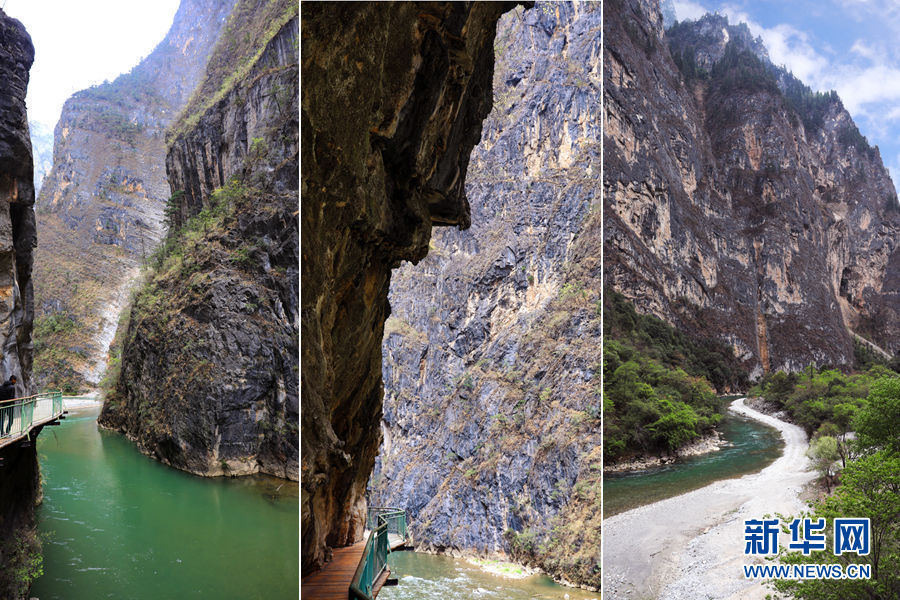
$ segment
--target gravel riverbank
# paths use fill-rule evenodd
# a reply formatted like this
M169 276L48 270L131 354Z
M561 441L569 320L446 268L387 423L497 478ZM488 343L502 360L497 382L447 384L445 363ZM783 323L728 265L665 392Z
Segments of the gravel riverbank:
M741 565L764 560L744 555L744 520L773 514L796 515L806 508L801 496L802 488L816 477L805 454L808 443L805 432L801 428L750 408L743 399L734 400L729 409L779 429L785 442L784 455L760 472L734 479L719 481L700 489L616 515L604 520L604 597L613 599L716 600L734 599L763 600L770 591L760 582L744 579Z

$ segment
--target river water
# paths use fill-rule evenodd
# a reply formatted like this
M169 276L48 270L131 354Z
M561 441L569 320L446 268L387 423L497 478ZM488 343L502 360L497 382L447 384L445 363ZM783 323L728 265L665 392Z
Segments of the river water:
M389 563L392 573L399 581L397 586L383 588L378 596L379 600L418 600L426 598L439 598L443 600L469 600L473 599L522 600L534 599L571 600L599 599L600 594L561 586L545 575L533 575L518 579L512 579L498 575L493 575L466 561L449 557L402 551L389 554Z
M755 420L744 417L729 410L725 412L719 429L728 445L721 450L680 460L676 463L623 474L605 474L603 493L605 517L700 488L717 480L735 477L759 471L776 460L782 454L783 442L778 431Z
M60 427L46 427L37 439L45 499L38 511L38 528L44 539L44 575L33 584L32 596L41 600L118 599L297 599L299 575L299 504L297 483L264 477L236 478L200 478L162 465L140 454L122 435L98 430L96 422L99 408L73 410Z

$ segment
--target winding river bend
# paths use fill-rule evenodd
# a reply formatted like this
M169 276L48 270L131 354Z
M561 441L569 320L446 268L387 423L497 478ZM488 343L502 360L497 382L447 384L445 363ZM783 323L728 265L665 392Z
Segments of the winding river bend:
M745 561L743 538L745 519L759 519L764 515L797 515L808 507L805 498L807 486L816 476L805 453L808 446L807 434L799 427L759 412L747 405L743 398L731 403L729 409L777 429L784 440L781 456L759 472L717 481L695 490L607 517L604 521L604 590L610 597L640 599L650 597L668 600L691 598L739 598L743 600L763 600L771 594L761 580L744 578L739 565Z
M727 409L718 428L728 445L718 451L682 459L675 463L628 473L604 475L604 516L608 517L636 507L679 495L702 487L716 481L759 471L775 461L782 453L784 444L780 434L776 429ZM733 395L722 400L730 401L738 397Z
M44 539L44 575L36 581L31 594L42 600L120 598L156 600L161 598L296 599L299 579L298 556L299 513L298 484L264 477L226 479L197 477L167 467L143 456L121 435L97 430L98 407L73 410L60 427L46 428L37 441L43 481L44 501L38 512L39 530Z

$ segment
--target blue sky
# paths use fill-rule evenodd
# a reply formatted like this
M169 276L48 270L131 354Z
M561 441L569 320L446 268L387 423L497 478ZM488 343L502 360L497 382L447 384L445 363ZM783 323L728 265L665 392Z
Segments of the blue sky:
M724 2L716 0L673 0L678 20L695 19L707 12L718 12L727 16L732 24L746 22L755 35L762 37L773 63L785 66L812 89L820 91L836 90L861 131L873 145L879 146L884 163L890 170L896 188L900 182L900 2L895 0L734 0Z
M74 92L116 77L130 70L162 40L172 23L180 0L155 0L151 3L115 0L0 0L0 6L8 15L22 21L31 36L35 49L35 61L32 67L26 102L29 119L43 123L52 130L58 121L63 103Z

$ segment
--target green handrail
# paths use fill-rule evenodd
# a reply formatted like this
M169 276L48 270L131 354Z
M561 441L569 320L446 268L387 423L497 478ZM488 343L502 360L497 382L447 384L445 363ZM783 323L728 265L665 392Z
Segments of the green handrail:
M351 581L350 592L353 597L362 600L373 600L373 589L376 581L386 566L389 548L388 541L388 522L382 522L380 526L373 530L368 537L360 562Z
M29 432L33 425L35 407L39 401L47 401L51 402L49 416L55 418L63 414L62 392L47 392L26 397L0 401L0 439L18 437Z
M376 523L380 523L379 519L382 519L388 523L388 532L396 534L405 540L407 539L407 531L406 510L394 507L369 507L367 517L367 528L371 530L375 528Z
M388 537L390 533L395 533L407 540L407 533L406 510L392 507L372 507L368 509L367 520L367 529L371 530L370 534L367 539L364 551L350 585L351 596L359 600L373 600L373 589L375 583L387 566L387 557L390 551L390 546Z

